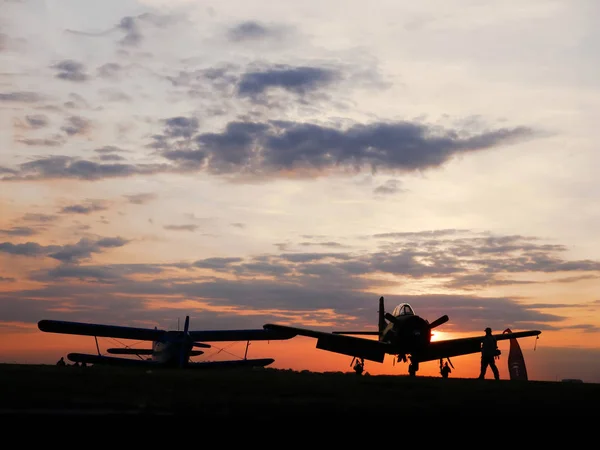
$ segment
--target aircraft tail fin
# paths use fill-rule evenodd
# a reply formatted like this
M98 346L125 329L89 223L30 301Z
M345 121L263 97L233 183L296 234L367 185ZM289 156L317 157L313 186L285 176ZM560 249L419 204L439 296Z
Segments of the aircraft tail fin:
M381 338L382 335L385 328L387 324L385 318L384 297L382 296L379 300L378 321L378 325L379 337Z

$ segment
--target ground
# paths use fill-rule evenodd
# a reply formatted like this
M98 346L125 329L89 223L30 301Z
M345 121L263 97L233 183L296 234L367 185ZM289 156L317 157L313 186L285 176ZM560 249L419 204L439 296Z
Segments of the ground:
M223 371L211 370L202 371L166 369L152 371L94 366L85 368L42 365L16 365L0 364L0 412L6 417L35 417L63 415L130 416L190 417L194 420L261 419L301 418L314 420L386 419L395 422L420 417L454 419L458 417L480 417L483 413L505 418L515 416L535 421L544 416L568 419L585 418L600 401L600 384L526 381L460 379L456 378L358 375L354 373L318 373L265 369L232 369Z

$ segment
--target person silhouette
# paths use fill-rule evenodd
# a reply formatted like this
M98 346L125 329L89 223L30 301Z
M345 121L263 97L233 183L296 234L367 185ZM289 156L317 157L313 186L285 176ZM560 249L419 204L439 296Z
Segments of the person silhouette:
M481 344L481 368L479 378L484 380L488 365L490 367L493 373L495 380L500 380L498 368L495 363L495 358L501 353L497 346L497 339L492 335L492 331L490 327L485 328L485 334Z
M62 357L57 361L56 365L59 366L66 366L66 362L64 361L64 357Z
M363 372L364 368L364 361L361 357L361 359L357 359L355 364L354 367L355 373L360 376Z
M451 371L450 366L449 368L448 362L445 362L443 366L442 365L440 371L443 378L448 378L449 374Z

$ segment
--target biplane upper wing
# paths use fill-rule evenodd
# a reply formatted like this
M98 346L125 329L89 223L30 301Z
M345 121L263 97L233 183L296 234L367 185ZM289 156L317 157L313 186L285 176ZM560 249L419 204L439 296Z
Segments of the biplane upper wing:
M67 334L84 335L100 337L108 337L137 340L158 341L163 337L166 331L157 329L129 327L78 322L61 321L53 320L42 320L38 322L38 328L42 331L47 332Z
M167 331L158 329L142 328L123 326L106 325L90 323L49 320L42 320L38 322L38 327L41 331L66 334L84 335L100 337L108 337L137 340L160 341ZM232 341L255 340L276 340L289 339L295 336L293 333L288 331L276 331L261 329L239 329L235 330L215 330L189 331L189 336L192 341Z
M241 341L272 340L284 340L289 339L295 336L295 333L289 330L247 329L239 329L235 330L213 330L189 331L190 338L194 341L202 341L206 342L213 341Z
M386 353L392 353L392 348L389 344L366 338L362 338L313 330L273 324L265 324L264 329L271 331L291 332L294 335L298 335L312 337L317 339L317 343L316 348L378 362L383 362Z
M435 360L443 358L452 357L481 352L481 344L484 336L473 337L461 338L430 342L426 350L418 355L412 355L417 357L420 362ZM532 330L530 331L525 331L502 334L494 335L497 341L508 339L536 336L542 332L538 330Z

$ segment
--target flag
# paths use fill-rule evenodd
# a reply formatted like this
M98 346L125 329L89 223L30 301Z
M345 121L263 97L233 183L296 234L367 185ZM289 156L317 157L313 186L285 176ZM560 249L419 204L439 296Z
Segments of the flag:
M508 359L508 368L511 380L528 380L524 357L519 344L516 338L510 338L510 347ZM511 333L510 327L503 331L503 333Z

